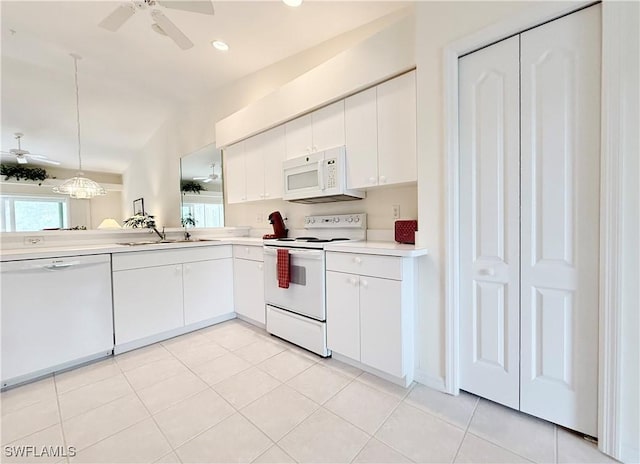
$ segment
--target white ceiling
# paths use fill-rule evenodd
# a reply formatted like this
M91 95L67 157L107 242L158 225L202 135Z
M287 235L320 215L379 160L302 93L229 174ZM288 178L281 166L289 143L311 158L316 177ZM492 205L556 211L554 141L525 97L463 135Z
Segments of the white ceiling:
M2 150L15 147L13 132L24 132L23 148L61 161L65 167L77 168L77 145L75 141L75 106L72 51L84 57L79 63L83 166L88 170L123 172L132 156L141 148L167 117L172 109L212 90L327 40L406 6L405 2L345 2L307 1L299 8L289 8L279 1L244 2L240 1L214 2L215 17L160 8L196 45L190 50L182 51L169 39L151 31L151 19L147 11L137 13L116 33L99 28L97 24L122 2L98 1L1 1L2 77ZM215 39L224 39L232 49L226 53L217 52L209 43Z

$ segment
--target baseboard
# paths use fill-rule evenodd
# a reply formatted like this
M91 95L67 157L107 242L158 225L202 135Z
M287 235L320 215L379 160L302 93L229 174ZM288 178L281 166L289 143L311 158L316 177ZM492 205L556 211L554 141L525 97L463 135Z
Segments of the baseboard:
M236 317L241 320L250 324L256 327L267 330L266 329L266 324L255 320L246 316L236 313Z
M413 379L410 374L402 378L394 376L374 368L342 355L334 351L331 356L332 358L344 363L360 369L390 382L406 388L412 383Z
M426 386L445 393L450 393L446 391L444 378L436 377L433 376L423 369L415 368L414 377L415 381Z
M140 339L114 346L114 354L120 354L172 338L213 325L235 318L236 314L232 312L217 317L201 321L181 327Z

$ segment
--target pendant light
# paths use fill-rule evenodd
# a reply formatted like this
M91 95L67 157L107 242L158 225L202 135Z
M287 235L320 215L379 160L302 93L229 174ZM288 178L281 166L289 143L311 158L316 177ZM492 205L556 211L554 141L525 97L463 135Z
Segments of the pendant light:
M53 188L54 192L68 195L72 198L83 199L88 199L106 194L106 190L93 180L85 177L82 171L81 149L80 126L79 91L78 80L78 60L82 58L78 55L72 53L71 56L74 61L75 80L76 102L77 140L78 138L78 152L79 170L76 176L66 180L61 184Z

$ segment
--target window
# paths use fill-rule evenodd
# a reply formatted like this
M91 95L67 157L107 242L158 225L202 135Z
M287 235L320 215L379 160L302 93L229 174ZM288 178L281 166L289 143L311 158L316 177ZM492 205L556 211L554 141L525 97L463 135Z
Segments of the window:
M53 196L49 197L45 196L5 195L0 195L0 214L1 232L8 232L34 231L51 228L64 228L68 227L68 210L67 199Z
M182 218L190 216L194 218L197 227L224 227L224 213L222 204L214 203L198 203L184 202L182 206Z

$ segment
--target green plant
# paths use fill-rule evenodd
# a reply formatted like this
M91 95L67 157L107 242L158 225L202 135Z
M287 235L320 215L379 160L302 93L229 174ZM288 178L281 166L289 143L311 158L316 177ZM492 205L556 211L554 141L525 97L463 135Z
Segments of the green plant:
M122 221L125 228L151 228L155 227L155 221L154 216L146 214L137 214Z
M190 192L198 194L202 191L206 191L206 188L199 183L194 181L184 181L182 182L181 183L181 191L184 193Z
M188 215L182 217L181 220L181 225L186 228L187 227L194 227L196 226L196 222L192 214L188 212Z
M11 178L15 178L17 181L24 180L38 181L38 185L42 185L42 181L50 177L49 176L45 169L36 167L29 167L20 165L0 164L0 175L3 175L5 180L9 180Z

